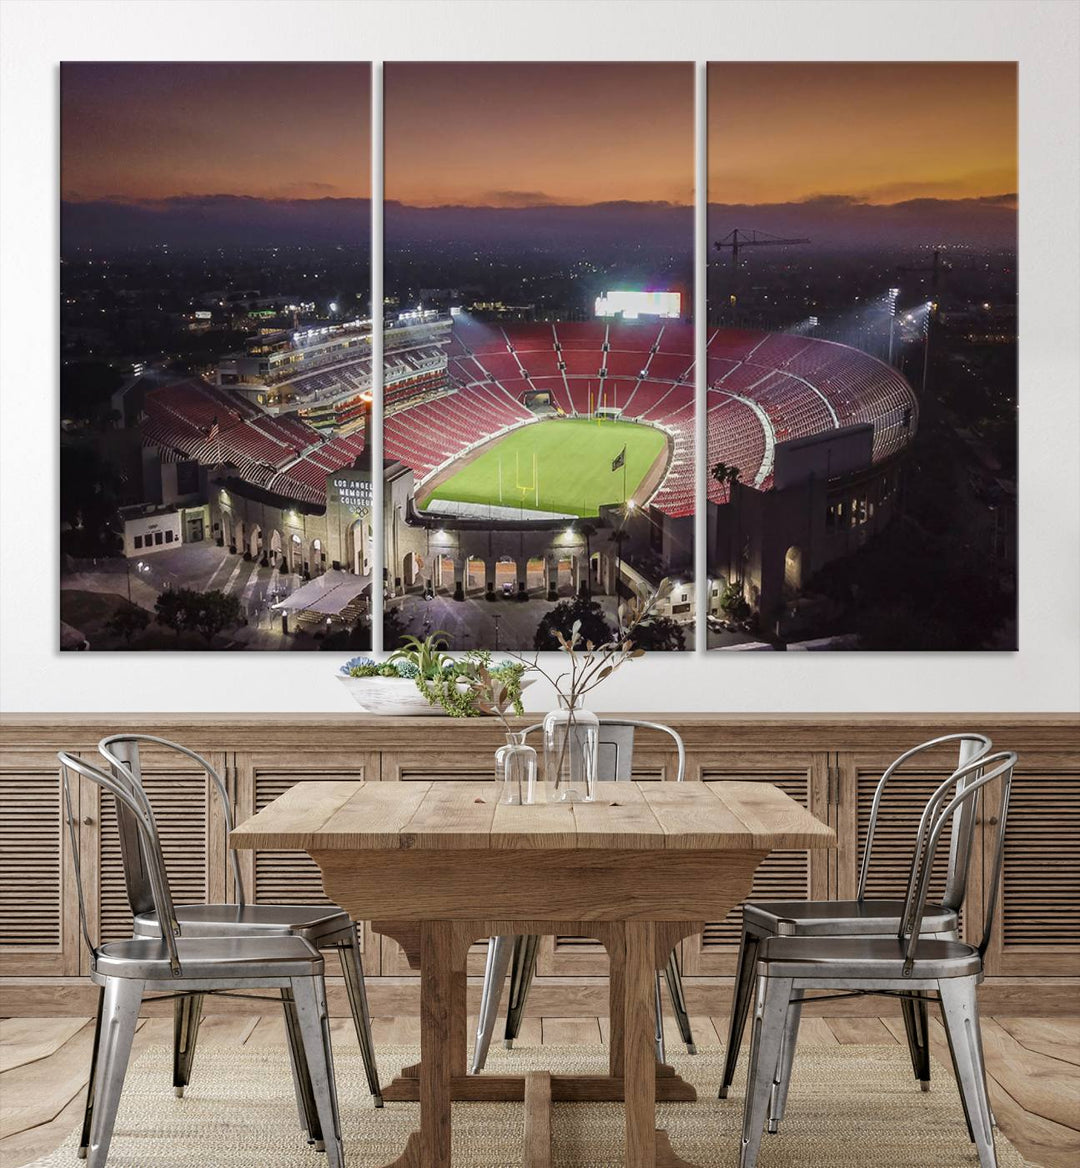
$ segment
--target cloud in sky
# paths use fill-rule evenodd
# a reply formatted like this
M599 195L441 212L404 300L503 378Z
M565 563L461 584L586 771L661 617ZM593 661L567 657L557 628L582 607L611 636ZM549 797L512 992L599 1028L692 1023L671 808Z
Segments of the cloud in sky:
M175 246L276 245L367 242L370 205L367 199L330 197L269 199L229 195L210 195L139 201L99 200L63 203L62 213L64 246L135 247L168 242ZM718 238L736 227L809 237L821 249L872 246L918 246L933 242L971 242L1004 247L1016 246L1016 194L1005 192L967 199L914 198L887 204L867 202L855 196L830 194L782 203L712 203L709 208L710 237ZM508 247L556 246L564 242L602 246L643 243L689 250L692 245L692 208L671 203L618 201L587 205L530 202L491 206L414 207L390 199L385 206L387 248L409 242L434 241ZM543 192L502 192L519 197Z

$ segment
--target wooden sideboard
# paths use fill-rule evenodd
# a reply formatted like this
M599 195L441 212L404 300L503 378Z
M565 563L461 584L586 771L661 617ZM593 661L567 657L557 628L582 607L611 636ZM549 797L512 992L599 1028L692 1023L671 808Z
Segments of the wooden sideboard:
M997 1012L1052 1013L1080 1007L1080 718L1068 715L761 715L671 714L663 717L686 741L688 781L735 779L773 781L838 831L836 852L774 854L758 870L754 893L774 897L853 896L874 785L885 765L910 745L957 730L979 730L1020 755L1011 808L1004 879L984 989L987 1006ZM341 777L397 782L421 779L489 780L501 735L494 722L432 718L389 719L346 713L331 715L229 714L199 715L4 715L0 727L0 1014L90 1014L93 997L79 932L76 890L62 818L55 752L60 748L94 757L99 738L125 729L173 738L206 755L224 776L241 820L298 782ZM223 824L200 771L179 756L147 751L143 770L157 809L176 900L225 899L228 894ZM87 901L93 931L105 940L130 935L113 808L92 783L82 784L77 808ZM546 938L529 1004L531 1013L604 1014L606 958L599 944L577 938ZM924 766L897 794L889 820L879 830L871 892L902 895L911 841L924 795L955 766L955 751L926 754ZM737 943L737 913L682 944L684 971L691 1013L726 1014ZM241 855L249 900L313 902L322 898L319 874L305 854L262 851ZM365 960L373 1011L382 1015L415 1012L419 1006L416 981L396 943L365 931ZM984 808L964 922L977 934L985 895L983 876L997 815L992 799ZM676 758L665 736L641 733L635 747L634 778L660 781L674 779ZM484 951L479 946L472 958L470 993L477 993ZM344 994L331 982L331 1009L344 1013ZM221 998L210 1007L232 1010L258 1008Z

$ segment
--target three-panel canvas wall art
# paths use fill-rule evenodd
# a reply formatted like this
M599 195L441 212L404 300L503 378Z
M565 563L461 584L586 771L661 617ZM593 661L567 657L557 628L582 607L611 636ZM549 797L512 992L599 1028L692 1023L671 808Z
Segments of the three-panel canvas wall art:
M576 621L594 642L609 639L624 599L662 589L656 617L640 636L649 651L960 651L1016 649L1017 157L1016 69L1014 63L726 62L705 66L705 140L695 137L698 66L683 62L388 62L376 72L366 63L124 63L68 63L61 68L60 647L113 650L363 650L439 633L452 650L551 650ZM381 166L372 167L372 110L381 110ZM372 197L382 212L372 268ZM701 150L707 189L695 186Z

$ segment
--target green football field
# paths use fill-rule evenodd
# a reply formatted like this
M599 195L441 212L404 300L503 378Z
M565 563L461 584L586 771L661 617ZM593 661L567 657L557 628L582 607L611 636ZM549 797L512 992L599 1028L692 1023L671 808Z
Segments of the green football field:
M622 468L612 472L612 462L626 446L625 490L632 496L665 446L666 436L649 426L611 420L559 419L537 422L511 432L419 501L423 508L433 499L517 507L587 516L597 515L600 505L623 502L624 476Z

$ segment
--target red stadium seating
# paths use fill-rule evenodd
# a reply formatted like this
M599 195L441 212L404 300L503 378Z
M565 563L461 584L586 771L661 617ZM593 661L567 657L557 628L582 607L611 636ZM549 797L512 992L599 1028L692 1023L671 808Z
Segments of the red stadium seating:
M662 326L656 323L638 322L620 322L612 322L608 327L607 341L610 349L632 351L647 354L659 340Z
M597 348L589 350L578 350L564 349L561 354L567 377L586 377L596 379L599 375L599 371L603 364L604 354Z
M652 355L647 366L647 374L650 379L657 380L669 379L673 380L681 378L688 374L692 375L693 357L680 354L670 354L658 352Z
M489 352L505 352L507 348L506 336L498 325L469 319L458 318L454 323L452 333L468 353L481 354Z
M563 322L553 326L559 343L564 351L585 350L595 353L601 349L606 338L608 326L602 322Z
M315 505L326 501L326 475L351 463L363 449L362 434L327 439L294 415L268 416L229 389L194 381L155 389L146 395L141 429L144 443L210 465L225 464L244 480Z
M695 330L692 324L680 322L669 322L664 325L659 341L659 352L683 355L692 359L695 351Z
M639 378L643 372L648 355L647 350L644 355L639 351L617 350L613 349L604 355L604 362L609 376Z
M561 376L559 365L562 355L552 348L538 348L517 353L518 358L525 373L533 380L539 377L556 377Z
M523 405L530 392L546 391L556 411L585 415L601 406L664 430L672 440L671 464L651 503L670 516L690 515L694 508L694 332L684 323L577 322L561 324L493 324L457 317L445 349L447 368L431 367L437 345L403 348L386 355L394 376L385 393L384 443L386 454L407 464L421 477L480 442L544 415ZM858 350L816 338L722 328L707 335L707 464L723 461L738 466L744 485L770 490L776 444L866 422L874 427L873 458L876 463L901 451L916 431L918 404L908 384L894 369ZM325 476L350 463L364 448L361 434L328 440L296 415L270 416L229 388L189 381L147 392L142 426L144 441L176 455L229 465L243 479L315 504L325 501ZM304 405L339 397L343 414L354 419L362 408L358 393L370 383L370 357L299 375L293 383ZM725 501L726 488L708 479L708 499Z
M484 354L477 359L477 363L484 369L489 377L497 380L505 378L521 378L522 370L517 356L505 351L501 353L492 352Z
M556 339L553 325L549 323L521 323L506 326L501 330L507 342L512 344L516 347L529 350L534 349L554 349Z

